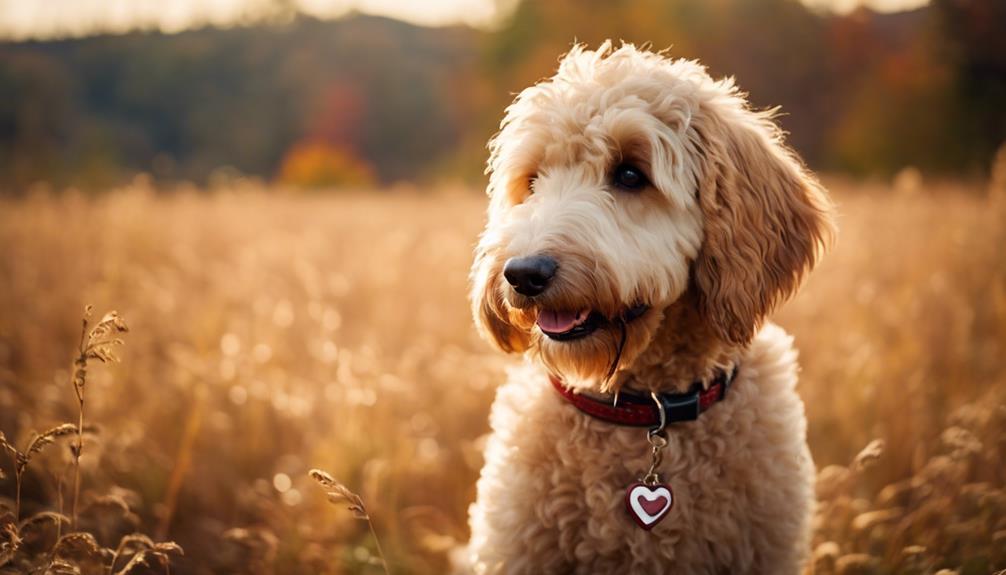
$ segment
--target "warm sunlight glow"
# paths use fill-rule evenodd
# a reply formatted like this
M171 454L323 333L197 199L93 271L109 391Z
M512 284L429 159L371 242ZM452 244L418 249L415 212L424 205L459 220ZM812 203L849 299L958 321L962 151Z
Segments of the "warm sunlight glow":
M828 10L840 13L847 13L861 6L864 6L877 11L884 12L893 12L914 9L928 4L930 0L801 0L804 4L815 9Z
M82 36L98 32L123 32L133 29L155 29L170 33L202 25L226 26L250 22L280 11L284 3L264 0L48 0L41 2L18 0L0 0L0 37L15 38ZM489 26L504 16L513 2L502 0L439 0L424 2L396 0L290 0L289 5L320 18L337 17L352 11L385 16L428 26L464 24L480 27ZM801 0L807 5L817 9L847 12L862 4L881 11L892 11L910 9L926 4L929 0Z

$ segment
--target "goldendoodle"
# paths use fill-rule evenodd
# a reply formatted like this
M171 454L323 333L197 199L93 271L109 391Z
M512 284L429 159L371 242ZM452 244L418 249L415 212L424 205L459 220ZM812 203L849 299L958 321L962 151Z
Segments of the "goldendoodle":
M753 111L730 79L714 81L701 65L625 45L605 44L593 51L577 45L562 59L556 75L523 91L507 109L500 131L490 142L488 223L478 245L471 274L473 312L482 335L506 352L524 353L525 361L499 390L491 411L491 432L470 518L471 540L465 552L469 569L477 573L799 573L806 554L813 501L814 465L807 446L804 407L795 390L798 370L790 336L764 319L774 306L794 293L833 236L830 202L824 189L784 143L770 113Z

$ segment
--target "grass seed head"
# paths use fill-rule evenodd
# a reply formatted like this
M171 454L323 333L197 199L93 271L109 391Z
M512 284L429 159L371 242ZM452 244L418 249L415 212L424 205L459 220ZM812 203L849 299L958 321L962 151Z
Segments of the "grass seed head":
M85 532L75 532L61 536L53 548L52 554L59 557L74 559L85 557L89 558L94 557L100 558L102 554L102 548L92 534Z
M329 502L336 505L347 504L347 508L351 511L357 519L369 520L369 516L364 503L361 497L336 480L328 473L322 470L316 469L312 469L308 475L326 489L327 498Z
M856 456L851 467L857 471L862 471L871 467L876 464L884 452L885 446L885 442L881 439L874 439L865 447Z
M75 565L62 559L54 559L49 565L45 571L45 575L81 575L81 570Z

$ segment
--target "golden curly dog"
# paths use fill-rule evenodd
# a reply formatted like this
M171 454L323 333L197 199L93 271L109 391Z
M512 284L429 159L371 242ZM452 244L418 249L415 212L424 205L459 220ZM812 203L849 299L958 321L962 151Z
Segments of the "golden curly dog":
M488 221L477 248L471 275L473 312L482 335L506 352L524 352L525 364L512 370L492 405L490 436L470 518L471 540L464 552L467 570L484 573L799 573L806 555L813 498L813 462L806 443L804 407L795 390L798 370L790 336L764 320L773 307L793 293L832 237L831 205L823 188L784 144L770 114L752 111L730 79L714 81L700 64L608 42L593 52L577 45L563 58L556 75L523 91L508 108L499 133L490 141Z

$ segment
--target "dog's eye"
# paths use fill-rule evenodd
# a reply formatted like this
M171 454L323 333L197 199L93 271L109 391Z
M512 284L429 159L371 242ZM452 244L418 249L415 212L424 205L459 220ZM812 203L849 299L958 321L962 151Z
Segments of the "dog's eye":
M615 168L612 178L615 185L626 190L639 190L646 186L647 181L645 176L641 170L629 164L621 164Z

